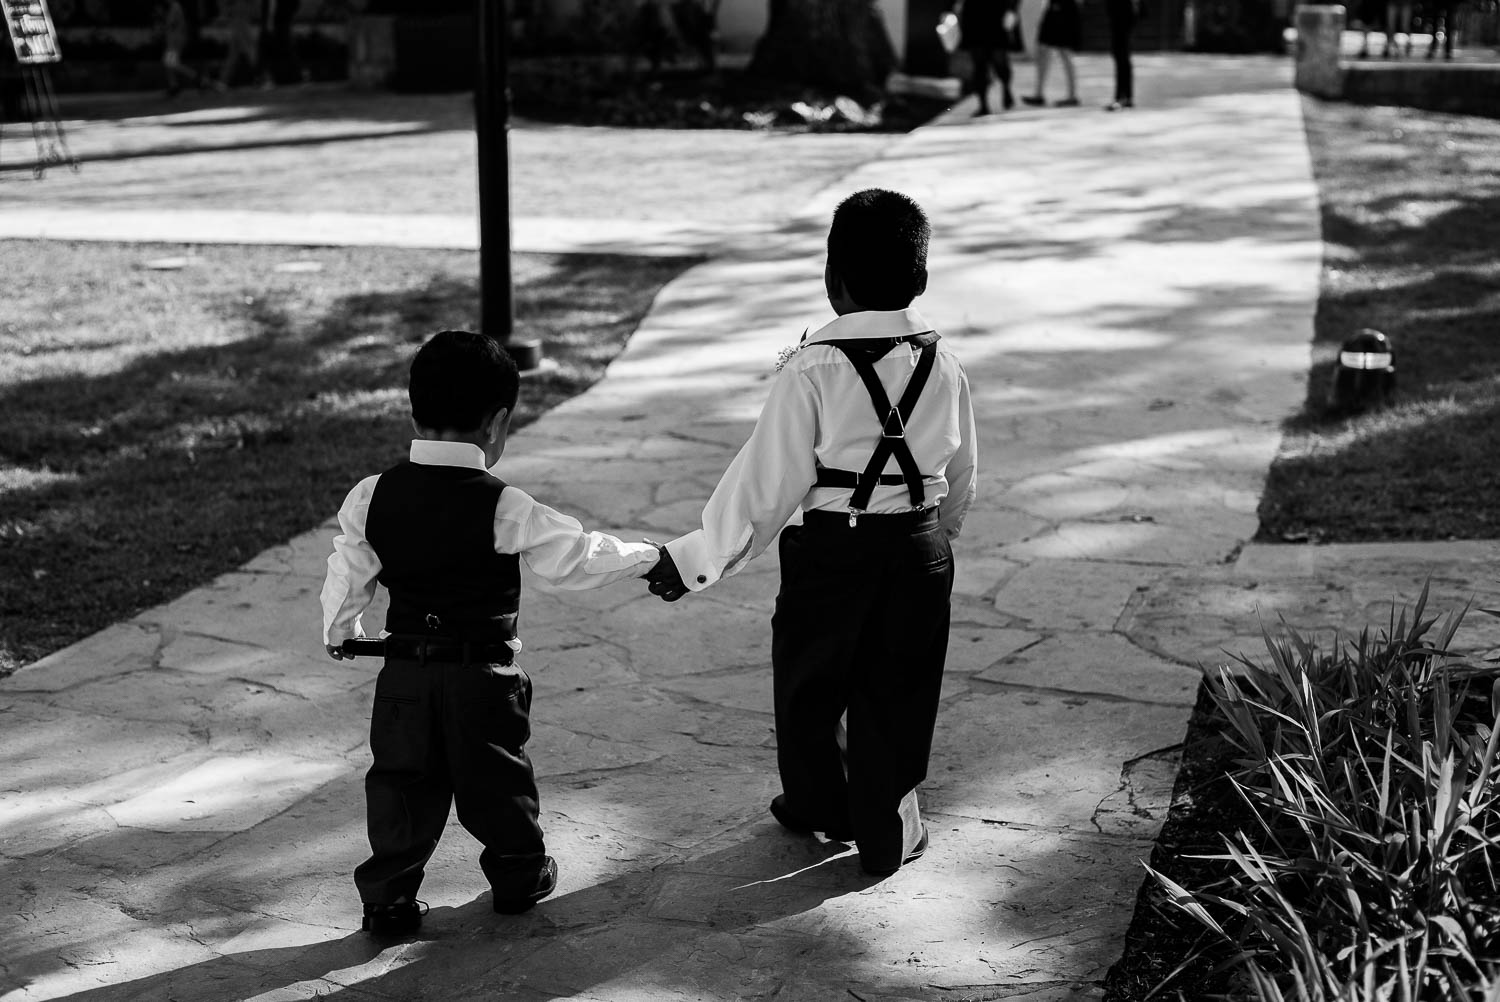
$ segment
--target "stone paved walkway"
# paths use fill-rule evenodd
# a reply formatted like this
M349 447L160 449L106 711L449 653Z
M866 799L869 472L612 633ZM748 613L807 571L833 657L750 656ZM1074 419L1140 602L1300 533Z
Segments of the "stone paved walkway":
M382 949L358 932L349 870L364 854L361 789L373 663L335 663L320 655L317 598L331 525L289 542L208 586L75 645L0 682L0 909L17 918L0 929L0 999L307 999L853 1000L1098 999L1169 795L1200 662L1254 640L1256 616L1343 626L1440 567L1439 600L1466 597L1495 548L1246 548L1280 423L1302 398L1321 250L1313 186L1288 64L1270 59L1194 60L1143 82L1143 108L1117 117L1091 109L944 121L891 144L772 229L747 232L668 288L603 382L522 432L504 461L508 478L593 524L659 537L686 530L757 414L778 349L829 315L820 294L823 228L839 196L876 183L909 190L933 216L933 286L919 304L967 361L983 444L981 496L958 548L960 572L948 679L925 802L934 843L924 860L879 883L861 876L850 850L784 834L764 811L777 789L767 665L774 554L714 590L668 607L632 586L572 597L531 584L522 622L536 689L534 742L548 842L563 867L560 892L524 917L492 915L469 837L452 825L423 889L432 909L419 939ZM1103 62L1092 61L1085 84L1102 96Z

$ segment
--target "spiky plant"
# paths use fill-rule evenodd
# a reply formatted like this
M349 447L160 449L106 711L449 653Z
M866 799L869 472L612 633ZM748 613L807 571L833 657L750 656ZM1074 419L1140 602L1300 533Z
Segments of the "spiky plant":
M1290 627L1277 637L1266 631L1267 665L1243 658L1212 673L1205 684L1223 720L1224 736L1238 752L1232 783L1255 819L1255 830L1224 833L1225 854L1205 857L1228 865L1231 875L1209 887L1190 890L1153 871L1169 901L1236 946L1231 960L1245 996L1261 1000L1377 1002L1500 1002L1500 787L1496 759L1500 744L1500 666L1450 655L1450 644L1467 611L1426 619L1427 587L1410 613L1393 607L1390 627L1373 639L1368 630L1326 652Z

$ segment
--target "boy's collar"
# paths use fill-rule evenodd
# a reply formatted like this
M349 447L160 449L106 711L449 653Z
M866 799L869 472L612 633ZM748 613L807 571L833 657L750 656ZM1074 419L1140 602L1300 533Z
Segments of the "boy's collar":
M414 439L411 443L409 458L411 462L425 465L448 466L486 470L484 450L472 443L433 440L429 439Z
M808 343L845 339L894 338L923 333L934 329L912 306L898 311L862 311L846 314L837 318L818 330L807 335L804 340Z

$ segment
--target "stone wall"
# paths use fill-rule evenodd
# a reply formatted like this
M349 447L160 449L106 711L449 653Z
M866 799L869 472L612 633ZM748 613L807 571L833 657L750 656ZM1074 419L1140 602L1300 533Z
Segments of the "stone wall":
M1354 103L1396 105L1456 113L1500 117L1500 64L1412 62L1350 64L1343 68L1343 99Z
M1346 8L1340 5L1299 5L1296 14L1296 87L1304 93L1327 99L1339 99L1355 103L1393 105L1500 118L1500 61L1456 63L1421 60L1381 62L1344 60L1341 49L1346 20Z

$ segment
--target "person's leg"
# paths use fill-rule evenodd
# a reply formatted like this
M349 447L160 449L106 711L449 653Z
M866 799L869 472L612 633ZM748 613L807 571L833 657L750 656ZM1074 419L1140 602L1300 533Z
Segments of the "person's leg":
M846 837L850 826L843 754L838 741L840 721L847 707L849 677L859 625L873 598L874 583L858 570L858 553L847 553L836 535L795 526L783 530L779 543L782 582L772 621L773 685L778 765L783 788L781 821L789 827L831 833L829 837Z
M1382 58L1389 58L1395 50L1395 26L1397 18L1397 4L1393 2L1387 2L1385 10L1385 41L1382 53Z
M1065 49L1058 49L1058 58L1063 70L1066 89L1066 96L1061 103L1072 105L1079 103L1076 86L1076 75L1071 52Z
M948 642L953 565L948 540L939 526L914 536L880 541L891 557L881 571L880 602L872 609L858 647L856 676L851 680L848 733L848 766L851 814L862 866L874 874L894 871L917 848L923 832L915 796L916 788L926 776L939 703Z
M524 746L530 738L529 712L533 689L528 675L517 666L465 665L432 665L446 676L443 713L445 752L453 781L458 820L484 847L479 862L497 901L515 901L538 890L538 880L548 868L543 835L538 821L539 797L532 765Z
M431 672L415 662L388 661L378 676L371 722L370 739L373 763L366 777L367 823L372 855L355 869L354 879L362 900L368 904L385 905L414 900L425 874L425 866L443 833L451 803L451 785L441 747Z
M1038 44L1035 59L1035 87L1033 95L1022 97L1023 102L1033 105L1040 105L1044 103L1044 91L1051 55L1051 47L1043 44Z
M1129 1L1110 0L1108 9L1111 38L1111 51L1115 72L1115 93L1112 107L1129 107L1133 105L1133 71L1130 38L1134 26L1133 7Z
M991 110L988 97L990 54L989 50L979 47L969 49L971 60L971 86L978 100L977 114L982 115L989 114Z
M172 97L179 93L182 86L180 56L175 50L169 49L164 52L162 61L167 85L166 90L167 96Z
M1001 89L1002 107L1007 110L1013 108L1015 101L1012 88L1012 81L1013 73L1009 53L1003 43L1000 48L994 50L993 54L995 71L1000 83Z

